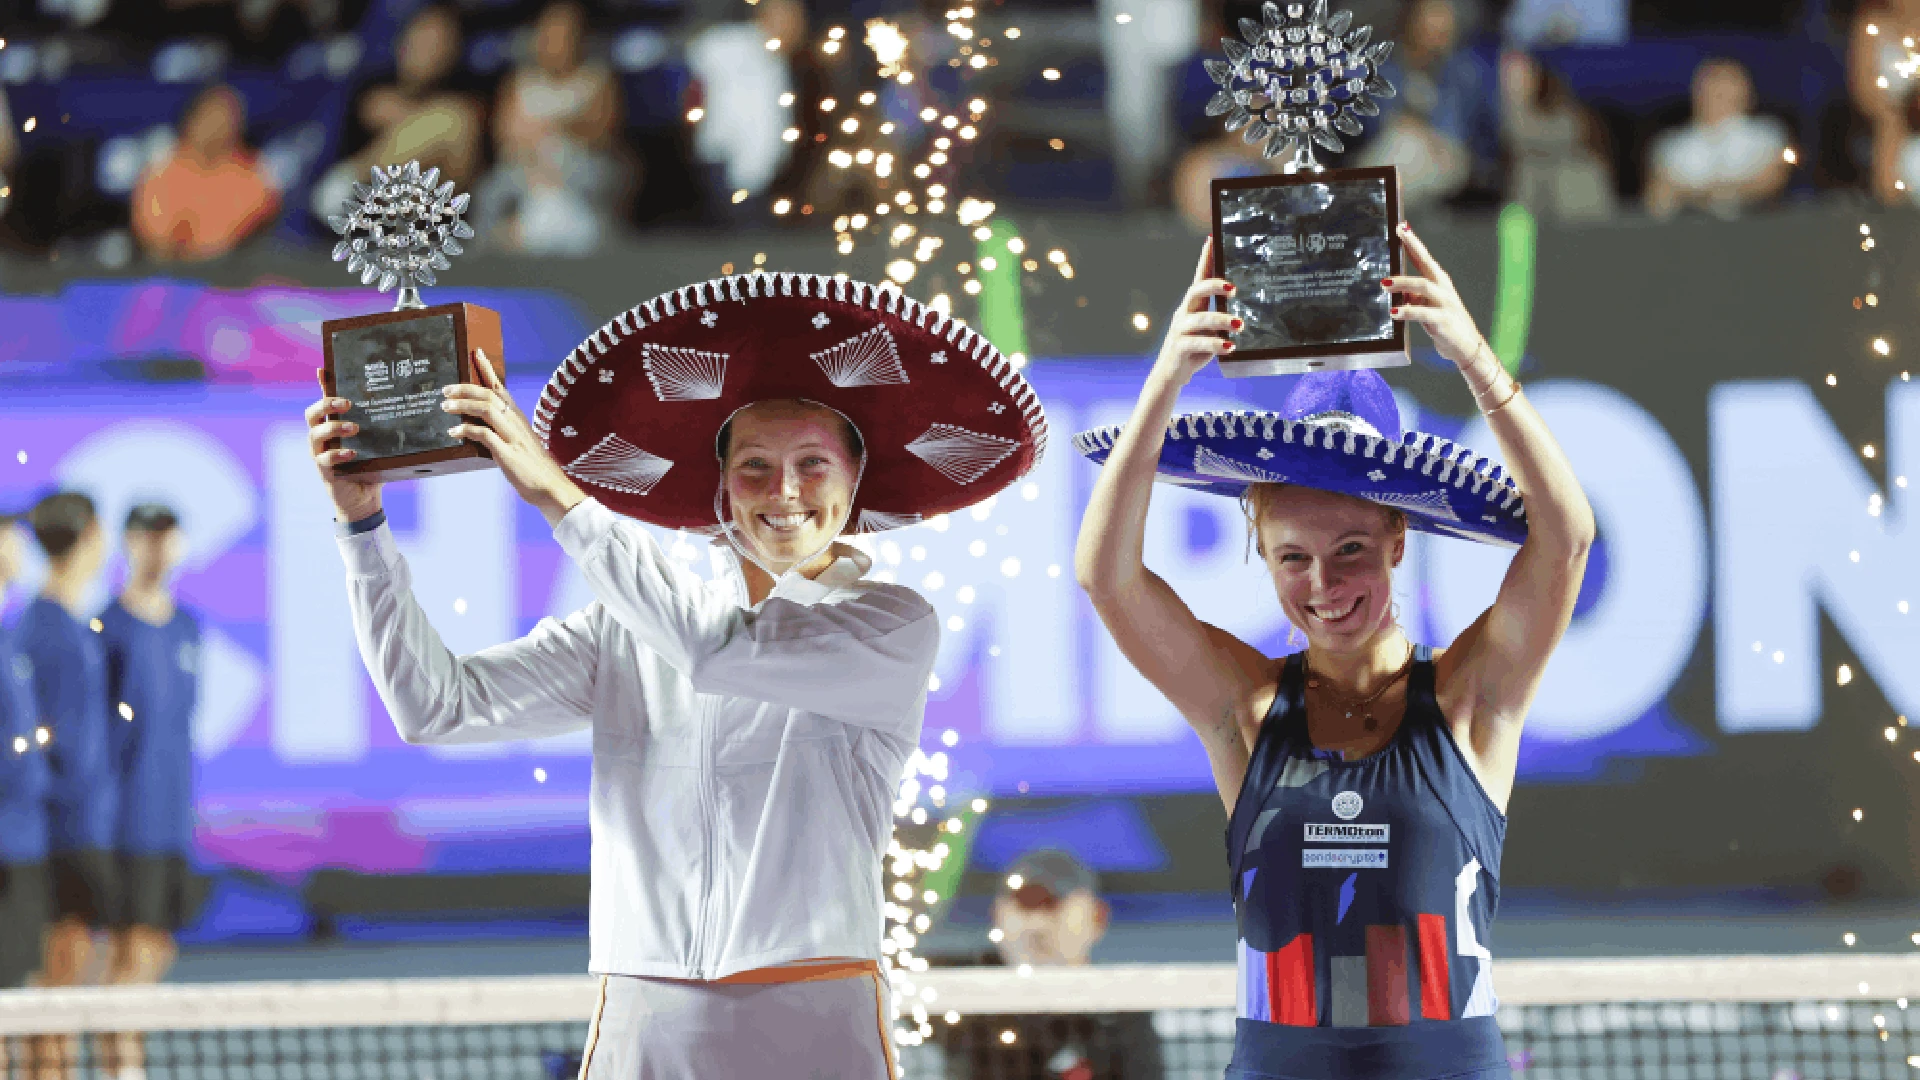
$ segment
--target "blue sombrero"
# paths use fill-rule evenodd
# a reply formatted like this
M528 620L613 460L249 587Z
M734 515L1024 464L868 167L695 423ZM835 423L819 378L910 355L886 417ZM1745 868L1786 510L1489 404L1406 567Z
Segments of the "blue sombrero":
M1452 441L1418 431L1401 432L1398 406L1384 380L1372 370L1310 373L1301 377L1280 411L1220 411L1177 415L1170 421L1157 470L1159 481L1237 499L1255 482L1287 483L1356 497L1404 511L1410 528L1435 534L1510 547L1518 546L1527 536L1522 495L1500 466ZM1072 440L1077 451L1104 465L1124 427L1115 425L1080 433Z

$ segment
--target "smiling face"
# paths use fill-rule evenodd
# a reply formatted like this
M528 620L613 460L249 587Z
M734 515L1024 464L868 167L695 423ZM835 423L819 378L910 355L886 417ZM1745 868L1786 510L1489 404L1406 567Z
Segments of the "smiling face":
M838 413L819 405L798 401L767 401L748 406L733 417L725 442L723 469L731 519L751 549L777 573L824 550L844 528L849 518L860 462L850 425Z
M1261 552L1273 579L1279 601L1290 622L1305 631L1311 646L1323 652L1346 652L1364 647L1374 634L1392 626L1392 572L1405 553L1405 520L1390 509L1355 498L1292 485L1258 485L1250 500L1257 524Z

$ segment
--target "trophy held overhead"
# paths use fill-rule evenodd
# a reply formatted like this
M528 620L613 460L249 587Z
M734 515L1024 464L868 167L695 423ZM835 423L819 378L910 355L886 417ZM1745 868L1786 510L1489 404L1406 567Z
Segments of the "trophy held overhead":
M448 419L441 406L445 386L479 382L471 365L477 349L503 380L505 376L499 313L467 302L427 306L420 299L419 286L436 284L435 271L448 269L474 231L462 218L471 200L466 192L455 196L453 182L439 183L438 169L422 171L417 162L372 170L372 185L357 184L343 214L330 216L328 222L341 237L332 254L363 282L384 291L399 288L394 310L323 322L324 392L349 400L353 407L340 418L359 424L357 435L331 442L328 447L356 450L355 460L334 466L337 473L376 476L389 481L447 474L495 466L490 453L478 444L448 436Z
M1372 40L1371 27L1351 28L1351 12L1329 16L1327 0L1263 4L1262 20L1241 19L1242 40L1223 38L1227 60L1208 59L1204 66L1219 88L1206 108L1251 145L1265 140L1264 157L1293 154L1284 175L1212 179L1215 272L1237 286L1225 309L1245 321L1233 355L1219 360L1223 375L1238 377L1408 365L1405 325L1391 317L1392 299L1379 285L1401 271L1399 182L1394 167L1325 170L1315 158L1315 148L1340 153L1346 137L1362 134L1361 118L1380 114L1376 99L1392 97L1396 90L1380 73L1393 42Z

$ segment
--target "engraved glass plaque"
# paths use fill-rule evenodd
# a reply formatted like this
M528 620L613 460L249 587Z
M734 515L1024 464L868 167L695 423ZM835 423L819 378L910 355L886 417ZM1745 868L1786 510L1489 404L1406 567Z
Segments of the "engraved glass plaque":
M1406 365L1405 324L1391 318L1392 297L1379 283L1399 272L1398 197L1393 169L1380 168L1213 181L1217 272L1237 286L1224 309L1244 320L1233 355L1221 358L1222 373L1236 376Z
M461 382L453 314L446 314L351 328L334 333L332 341L337 392L355 405L344 418L360 425L360 433L342 440L343 447L355 450L357 458L380 458L450 448L461 444L446 432L457 421L441 408L444 388Z

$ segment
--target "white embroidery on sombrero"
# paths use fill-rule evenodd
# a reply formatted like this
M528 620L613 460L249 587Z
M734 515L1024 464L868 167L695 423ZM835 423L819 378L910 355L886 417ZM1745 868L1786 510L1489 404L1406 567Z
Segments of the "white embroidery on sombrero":
M896 513L862 509L857 530L861 533L873 533L922 524L923 516L917 513Z
M937 423L904 447L957 484L966 485L978 479L1015 451L1018 445L1015 441L987 434L974 432L949 424Z
M673 462L637 448L616 434L608 434L586 452L565 467L564 471L579 480L615 491L644 496L673 468Z
M1394 493L1368 493L1364 497L1371 501L1416 511L1428 517L1454 521L1460 520L1450 501L1442 491L1429 491L1416 494Z
M1269 483L1287 483L1287 477L1282 474L1226 457L1204 446L1198 446L1193 459L1195 471L1209 476Z
M1045 456L1050 434L1044 407L1031 385L983 336L934 308L903 296L896 288L868 288L856 291L854 302L870 310L896 315L900 322L941 338L956 353L944 348L930 358L936 363L970 357L984 374L1008 394L1023 423L1032 452L1025 457L1022 475ZM587 340L558 368L544 390L531 420L535 432L545 444L590 353L606 353L608 344L624 344L622 339L678 314L693 304L717 303L722 299L719 285L704 283L706 289L683 288L642 301L625 313L628 323L612 322L602 329L608 341ZM755 297L812 297L826 300L830 291L837 291L844 302L847 283L816 275L758 272L725 280L727 297L738 300L740 291ZM816 317L825 321L828 313L817 310Z
M645 343L642 348L643 365L659 399L663 401L711 400L721 397L729 354Z
M905 384L910 381L901 362L899 351L891 334L885 326L877 326L827 349L811 354L811 358L819 365L832 385L842 388Z

